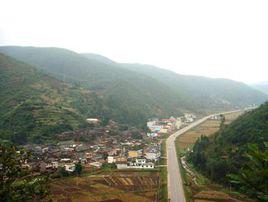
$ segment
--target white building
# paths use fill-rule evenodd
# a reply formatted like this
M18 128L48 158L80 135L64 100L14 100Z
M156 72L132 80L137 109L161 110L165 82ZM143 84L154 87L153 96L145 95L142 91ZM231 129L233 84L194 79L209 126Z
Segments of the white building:
M146 162L146 159L142 158L137 158L135 162L134 163L130 162L132 163L117 163L116 165L118 170L119 169L154 169L154 163L148 162Z
M136 164L145 164L146 163L146 159L142 158L137 158L136 160Z
M52 161L54 162L51 162L53 168L58 168L59 164L57 161Z
M108 156L107 159L107 161L109 164L114 163L116 162L116 158L113 156Z
M65 164L64 167L67 172L74 172L75 170L75 164L71 163L72 164Z
M176 128L179 129L183 126L183 122L181 118L178 118L175 123Z
M91 124L98 124L100 120L95 118L89 118L85 120L87 121L87 122Z

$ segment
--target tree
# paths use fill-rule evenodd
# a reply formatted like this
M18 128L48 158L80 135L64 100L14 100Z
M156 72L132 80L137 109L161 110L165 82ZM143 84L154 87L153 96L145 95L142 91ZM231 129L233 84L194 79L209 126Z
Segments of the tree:
M82 169L82 165L80 161L79 162L75 164L75 173L79 175L81 174L83 167Z
M1 201L21 201L25 200L26 201L32 200L33 201L38 201L43 198L48 194L48 177L40 176L33 176L28 169L23 166L27 159L29 159L30 154L24 150L18 150L12 146L6 146L0 145L0 152L1 156L0 159L0 195Z
M65 169L64 167L60 167L59 172L60 176L63 177L68 177L69 175L69 174Z
M135 139L143 139L143 137L139 131L138 130L134 130L133 132L132 130L132 138Z
M247 157L249 161L243 166L238 174L231 174L227 176L230 178L231 183L233 183L239 186L240 190L255 198L256 198L261 201L268 201L268 142L266 142L265 144L264 142L265 148L263 149L259 149L261 148L256 145L258 144L249 144L248 148L249 150L246 156L248 156Z

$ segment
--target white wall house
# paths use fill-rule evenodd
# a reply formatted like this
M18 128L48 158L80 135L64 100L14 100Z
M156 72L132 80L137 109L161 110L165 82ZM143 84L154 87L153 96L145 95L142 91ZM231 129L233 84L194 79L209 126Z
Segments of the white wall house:
M116 165L118 170L119 169L154 169L154 163L148 162L147 163L145 158L144 160L143 158L141 159L135 159L137 160L133 163L117 163Z
M75 170L75 164L65 164L64 167L67 172L74 172Z
M111 164L111 163L115 163L116 162L116 158L113 156L108 156L107 158L107 162Z
M161 152L146 152L145 155L146 159L153 161L155 161L159 160L161 154L159 153Z

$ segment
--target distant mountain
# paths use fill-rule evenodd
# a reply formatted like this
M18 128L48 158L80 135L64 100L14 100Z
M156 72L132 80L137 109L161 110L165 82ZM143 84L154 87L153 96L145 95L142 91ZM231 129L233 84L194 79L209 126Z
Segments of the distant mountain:
M266 192L266 200L259 200L262 201L266 201L268 192L267 188L268 178L267 168L268 156L268 147L265 148L265 142L268 142L268 103L265 103L258 108L244 114L234 121L229 125L224 125L218 133L216 133L214 137L209 138L203 137L196 142L193 148L193 151L190 155L190 159L195 166L197 168L204 174L214 181L230 186L230 180L227 175L232 173L239 174L246 172L244 175L245 179L248 183L253 183L248 187L241 187L237 184L236 188L241 188L242 191L254 197L260 194L258 191ZM253 147L249 147L249 144L255 144L260 148L255 150L258 155L258 159L249 158L248 155ZM251 165L257 164L256 168L252 170L253 175L244 169L240 168ZM266 185L266 189L258 190L262 185L263 189ZM265 172L261 171L266 165ZM267 153L261 155L260 151Z
M102 56L94 54L78 54L68 50L55 48L15 47L0 47L0 51L8 55L33 65L55 76L59 79L90 89L103 97L105 103L111 110L111 117L117 117L117 119L124 122L137 124L142 122L147 118L151 116L161 116L178 115L182 111L206 112L211 111L218 111L262 103L266 100L268 96L242 83L224 79L214 79L203 77L179 75L173 72L148 65L130 64L123 64L117 63Z
M100 117L100 115L105 113L105 109L103 105L102 100L98 98L96 94L89 91L66 84L48 75L25 63L16 60L0 53L0 135L0 139L4 139L11 140L18 143L35 142L40 142L53 139L53 134L71 130L74 130L88 127L88 123L86 122L86 118L91 117Z
M152 116L161 116L180 115L182 107L176 102L179 98L178 96L174 96L167 86L163 85L154 79L145 75L128 70L116 64L108 64L107 59L102 59L106 61L104 62L100 60L101 56L91 55L89 59L84 56L68 50L56 48L13 47L0 47L0 51L10 56L34 66L39 69L56 77L59 79L76 86L83 88L89 89L100 97L109 111L107 117L114 120L132 125L136 125L145 124L145 120Z
M182 96L192 110L201 109L211 108L212 110L215 109L235 107L241 107L253 104L258 104L262 103L267 100L267 96L259 92L243 83L230 80L226 79L213 79L204 77L196 76L182 75L174 73L174 72L149 65L133 64L121 64L126 68L137 72L142 73L155 79L167 86L171 89L173 93Z
M253 88L257 89L266 94L268 94L268 81L264 82L263 82L255 84L252 85Z
M108 64L117 65L115 64L117 63L112 60L104 56L98 54L88 53L83 53L79 54L93 61L104 63Z

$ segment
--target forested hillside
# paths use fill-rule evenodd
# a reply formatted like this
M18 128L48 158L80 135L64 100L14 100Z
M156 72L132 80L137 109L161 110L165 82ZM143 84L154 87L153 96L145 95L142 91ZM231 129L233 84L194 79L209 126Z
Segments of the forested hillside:
M10 56L30 64L58 78L74 85L83 87L95 92L100 96L101 96L105 104L111 111L111 116L116 120L129 124L143 124L146 119L153 116L161 116L180 115L183 108L180 104L179 100L183 98L172 93L167 86L148 76L128 70L117 65L101 56L95 55L89 59L84 56L68 50L56 48L13 47L0 47L0 51Z
M102 119L111 119L129 125L142 127L147 119L154 116L161 117L178 116L185 111L201 112L222 111L254 104L259 104L267 100L267 95L249 87L245 84L223 79L213 79L202 77L186 76L152 66L142 65L119 64L105 57L94 54L79 54L65 49L55 48L16 47L11 46L7 47L0 47L1 52L26 63L15 61L2 55L1 62L1 107L0 116L3 130L7 137L19 131L31 131L29 136L34 140L34 134L49 135L60 131L77 129L85 126L85 116L96 116ZM26 114L35 124L27 121ZM50 111L43 113L44 109ZM45 116L47 121L42 121ZM44 124L44 128L38 126Z
M221 111L233 108L242 107L253 104L259 104L267 100L267 96L260 92L242 83L224 79L212 79L204 77L190 76L181 75L149 65L127 64L120 64L100 55L92 54L78 54L68 50L56 48L15 47L0 47L0 51L18 59L31 64L52 74L58 78L66 81L75 83L101 94L107 104L117 112L121 111L120 106L124 106L125 114L132 114L145 109L146 118L149 115L167 115L178 114L182 111L188 110L196 112ZM129 105L126 105L127 100L133 103ZM119 112L119 117L124 113ZM127 93L128 99L124 94ZM120 86L120 90L116 89ZM125 109L126 106L130 108L126 109ZM137 100L137 102L132 101Z
M35 67L1 54L0 63L1 83L0 102L0 127L1 139L8 139L20 143L43 141L51 139L54 134L66 131L79 129L87 127L86 118L91 117L95 117L107 120L111 119L126 124L139 127L143 127L147 118L154 116L162 116L179 115L180 112L173 102L174 98L172 94L169 94L165 88L160 85L157 86L157 82L153 82L142 77L136 77L135 82L125 77L115 79L109 84L102 83L106 87L102 90L93 90L87 86L87 81L84 86L80 81L64 78L64 82L54 78L52 73L45 74L49 72L39 68L39 70ZM53 59L49 61L53 64ZM107 77L106 82L110 82ZM69 59L72 60L70 55Z
M85 119L89 117L99 117L107 112L102 102L95 93L65 84L58 80L41 72L30 65L17 61L0 53L0 129L0 138L11 140L18 143L25 143L29 141L34 142L39 142L51 139L55 133L89 127Z
M203 77L198 76L182 75L174 73L174 72L149 65L133 64L122 64L122 66L128 69L150 76L168 86L174 94L180 95L184 98L184 102L188 103L188 107L192 110L203 109L209 108L211 110L227 109L231 107L241 107L253 104L258 104L262 103L267 100L267 96L260 92L259 92L243 83L230 80L226 79L214 79Z
M193 152L189 156L190 161L204 174L216 182L224 184L228 186L232 183L235 188L251 196L260 200L268 200L268 117L268 103L262 105L258 108L245 114L227 126L223 125L220 131L212 138L202 137L196 142L193 148Z

